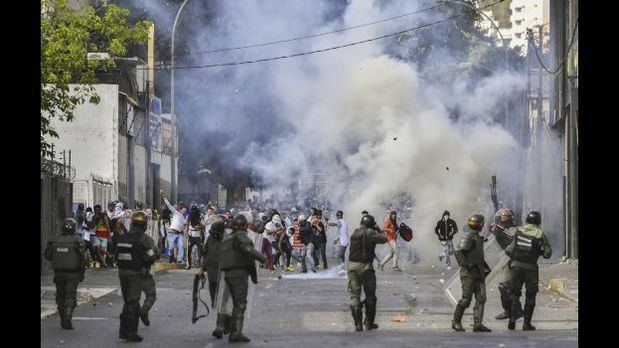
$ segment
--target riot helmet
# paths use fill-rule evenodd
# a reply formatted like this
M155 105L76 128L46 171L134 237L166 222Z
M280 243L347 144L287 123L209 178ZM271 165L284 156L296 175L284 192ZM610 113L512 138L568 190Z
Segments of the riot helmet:
M238 214L232 219L230 227L234 230L243 230L247 229L248 223L247 219L246 218L243 214Z
M527 223L537 225L539 226L541 223L541 214L537 211L530 211L527 215L525 221Z
M140 211L136 212L131 215L130 230L139 229L137 230L145 231L147 226L148 221L148 217L147 216L144 212Z
M76 227L77 223L75 219L71 218L68 218L63 221L62 230L62 234L74 234L76 230Z
M479 231L483 228L484 224L484 219L483 215L478 214L474 214L468 219L467 224L472 230Z
M373 216L368 214L362 217L360 224L365 227L370 228L374 227L375 223L375 220Z

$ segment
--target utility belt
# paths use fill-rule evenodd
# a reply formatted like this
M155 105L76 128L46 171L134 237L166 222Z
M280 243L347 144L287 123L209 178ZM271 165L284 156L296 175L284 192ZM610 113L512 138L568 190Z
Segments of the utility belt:
M182 234L182 232L179 232L175 230L169 229L167 232L170 234L175 234L173 235Z
M539 267L537 263L530 263L511 259L508 263L508 267L511 268L515 267L533 270L537 270Z

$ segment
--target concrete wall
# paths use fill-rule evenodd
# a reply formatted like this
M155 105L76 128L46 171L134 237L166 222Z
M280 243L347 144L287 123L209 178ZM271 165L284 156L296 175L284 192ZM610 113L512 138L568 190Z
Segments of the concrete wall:
M54 119L50 122L59 135L59 138L47 138L54 145L56 152L64 150L71 150L72 160L72 165L76 170L76 180L86 180L90 178L91 174L95 174L104 179L112 182L117 180L116 166L118 133L117 129L118 109L118 85L99 84L94 86L101 99L98 105L86 103L77 107L75 111L75 119L71 122L65 122Z

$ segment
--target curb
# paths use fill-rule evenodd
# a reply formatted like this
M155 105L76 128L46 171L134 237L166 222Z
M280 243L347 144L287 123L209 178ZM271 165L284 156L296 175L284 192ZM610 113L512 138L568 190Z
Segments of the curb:
M85 304L90 303L102 297L114 292L118 290L118 288L85 288L79 289L78 287L77 298L77 306ZM55 302L51 301L51 306L43 307L43 299L41 305L41 319L43 319L58 313L58 311L55 305ZM46 287L41 287L42 292L45 291L55 291L55 286L48 286Z

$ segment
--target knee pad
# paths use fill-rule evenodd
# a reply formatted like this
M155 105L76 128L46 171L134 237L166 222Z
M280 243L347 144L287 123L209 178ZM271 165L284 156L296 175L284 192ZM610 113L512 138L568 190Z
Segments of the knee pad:
M361 302L359 298L351 298L350 301L350 305L356 307L360 306Z

